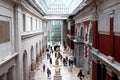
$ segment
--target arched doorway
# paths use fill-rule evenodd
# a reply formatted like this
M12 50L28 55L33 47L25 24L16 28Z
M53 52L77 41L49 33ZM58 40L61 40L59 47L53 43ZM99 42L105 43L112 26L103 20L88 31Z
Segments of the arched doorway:
M36 64L38 61L38 55L39 57L38 48L38 43L36 43Z
M81 27L80 35L80 39L83 40L84 40L84 29L85 28Z
M34 71L35 67L34 58L34 50L32 45L31 48L31 71Z
M16 71L16 66L15 65L11 66L7 71L9 72L3 74L3 78L1 79L0 80L16 80L16 73L15 75Z
M28 66L26 65L28 64L27 57L27 52L28 51L24 50L23 57L23 76L24 80L27 80L27 70Z
M42 38L42 51L44 54L44 40Z
M41 41L39 41L39 54L40 52L39 56L41 57Z
M89 36L89 42L92 46L92 36L93 38L92 33L92 26L90 25L88 33L89 34L88 38Z
M33 58L34 61L34 57L33 46L31 46L31 63Z

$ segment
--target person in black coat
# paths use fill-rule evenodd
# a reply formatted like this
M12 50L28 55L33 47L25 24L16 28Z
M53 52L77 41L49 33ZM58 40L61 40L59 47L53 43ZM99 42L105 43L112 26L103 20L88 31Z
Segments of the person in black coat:
M63 57L62 54L60 54L60 58L61 62Z
M77 76L81 79L80 80L82 80L83 77L84 79L84 76L82 72L82 70L80 70Z
M47 68L47 74L49 78L49 68Z
M66 61L66 60L67 59L63 58L63 63L65 67Z
M50 56L50 64L52 64L52 58Z
M69 66L71 66L71 59L69 59Z

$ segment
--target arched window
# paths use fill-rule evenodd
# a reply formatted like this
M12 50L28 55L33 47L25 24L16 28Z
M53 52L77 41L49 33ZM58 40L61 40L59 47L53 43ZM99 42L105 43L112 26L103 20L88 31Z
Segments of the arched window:
M28 51L24 50L23 57L23 74L24 80L27 80L27 67L28 69L27 63L28 65L27 58L27 52Z
M84 31L83 27L81 27L80 38L82 40L84 40Z

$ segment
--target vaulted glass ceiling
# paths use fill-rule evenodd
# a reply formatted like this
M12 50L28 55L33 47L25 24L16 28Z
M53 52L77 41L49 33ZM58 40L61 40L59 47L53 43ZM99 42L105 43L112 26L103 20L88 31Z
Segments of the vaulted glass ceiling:
M61 14L59 15L64 14L64 15L67 14L67 15L72 13L79 5L83 0L35 0L36 2L42 9L47 15L54 15L52 14L56 15Z

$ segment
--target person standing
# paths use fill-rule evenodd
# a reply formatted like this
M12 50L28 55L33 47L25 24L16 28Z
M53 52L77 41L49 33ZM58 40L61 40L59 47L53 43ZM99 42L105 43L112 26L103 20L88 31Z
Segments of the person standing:
M51 70L49 68L49 76L51 76Z
M71 66L71 59L69 59L69 66Z
M55 51L55 59L57 57L57 53Z
M71 60L71 65L73 68L73 60Z
M62 54L60 54L60 58L61 62L63 57Z
M52 64L52 58L50 56L50 64Z
M43 65L43 72L45 72L45 67L46 67L44 63Z
M66 61L68 61L68 56L66 56Z
M66 60L67 59L63 58L63 63L65 67L66 61Z
M49 59L49 49L46 50L47 55L47 59Z
M82 76L84 79L84 76L82 72L82 70L80 70L77 76L81 79L79 80L82 80Z
M51 73L51 70L50 72L49 68L47 68L47 72L48 78Z

